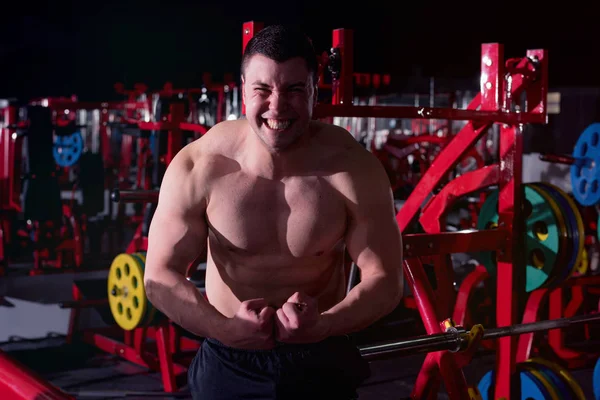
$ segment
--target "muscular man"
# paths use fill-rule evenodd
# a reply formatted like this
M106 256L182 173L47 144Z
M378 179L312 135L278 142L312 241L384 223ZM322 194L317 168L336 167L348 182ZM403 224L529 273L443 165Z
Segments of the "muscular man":
M261 30L248 44L242 62L242 87L246 110L246 119L220 123L203 136L180 151L169 166L162 183L158 206L151 225L144 282L149 300L176 324L205 339L188 372L189 383L194 399L291 399L354 399L357 387L369 374L369 367L347 335L363 329L393 310L402 298L402 248L389 181L378 160L356 142L346 129L312 120L312 112L317 99L317 67L314 49L304 34L276 25ZM185 270L207 244L206 300L194 285L185 279ZM360 282L346 295L344 256L346 250L360 270Z

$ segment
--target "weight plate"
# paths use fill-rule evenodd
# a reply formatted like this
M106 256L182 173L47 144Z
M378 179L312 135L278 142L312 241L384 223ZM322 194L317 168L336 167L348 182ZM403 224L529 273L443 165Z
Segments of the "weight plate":
M600 190L599 185L600 171L598 168L600 165L600 123L595 123L588 126L579 137L572 152L576 162L570 168L571 183L574 196L579 203L585 206L591 206L600 202Z
M550 396L546 398L553 400L562 400L564 399L552 382L551 378L542 372L541 370L537 369L537 365L533 364L527 364L523 363L518 366L531 373L543 387L548 396Z
M546 200L557 220L557 227L559 234L559 252L550 277L543 286L550 287L561 283L569 274L569 262L570 258L573 253L573 245L571 237L570 221L566 216L566 208L568 208L568 204L562 204L561 201L564 201L558 193L551 188L536 183L531 185Z
M579 257L580 247L584 244L579 239L579 234L576 217L575 213L567 199L566 194L554 185L541 182L534 184L539 188L545 190L558 204L562 212L562 216L567 226L567 235L566 252L563 259L557 263L551 282L549 281L546 287L552 287L560 284L566 280L571 276Z
M569 275L564 279L566 279L573 274L577 267L582 261L584 257L585 247L585 225L577 204L566 192L554 185L545 182L545 186L550 186L560 194L567 202L569 206L567 214L571 220L573 231L573 238L574 248L577 253L575 255L575 259L569 269Z
M600 359L599 357L595 366L593 373L593 391L595 400L600 400Z
M559 376L557 372L550 368L545 365L528 360L522 365L532 364L536 370L540 371L552 384L561 399L568 400L575 400L574 395L564 380Z
M69 135L60 136L55 134L53 146L53 156L56 164L62 167L69 167L75 164L79 159L83 151L83 139L80 132L77 131Z
M148 306L145 316L139 326L153 326L158 324L165 315L157 309L157 308L153 306L149 299L146 299ZM143 269L145 270L146 256L146 252L144 251L133 253L142 260Z
M562 379L570 390L572 394L573 399L578 400L585 400L585 396L582 389L578 383L568 371L557 364L548 360L540 358L533 358L525 362L532 362L543 365L549 368Z
M589 266L589 257L586 249L584 248L583 250L583 254L579 263L575 268L574 275L575 276L584 276L587 274Z
M482 396L477 387L470 387L468 388L469 400L483 400L482 397Z
M560 212L553 211L552 207L557 208L556 202L548 201L549 195L530 185L525 185L525 197L523 214L526 219L526 239L525 244L527 268L526 273L526 291L530 292L544 285L551 275L559 255L560 244L564 239L565 232L561 232L560 226L565 227L564 218L561 226L559 219L563 217ZM492 229L498 225L498 190L490 194L482 206L477 224L478 230ZM480 253L480 262L484 265L491 276L496 276L496 259L493 252Z
M488 400L494 396L493 389L493 371L488 371L480 380L477 387L480 393L483 400Z
M153 318L155 314L155 308L146 297L145 301L147 306L139 323L136 327L144 327L149 325ZM141 266L142 271L145 272L145 254L144 254L138 252L130 254L137 259ZM142 285L143 283L143 272L142 274Z
M108 278L108 292L109 304L111 311L116 323L125 330L131 330L141 325L147 314L149 305L147 301L143 280L144 273L143 264L140 258L132 254L122 253L117 256L113 261L110 268Z
M497 228L498 218L498 190L494 190L488 194L486 199L481 207L479 215L477 219L477 229L480 230L493 229ZM484 266L491 277L496 277L496 260L494 252L480 252L477 257L483 266Z
M521 398L524 400L547 400L552 398L541 382L529 371L520 370L521 391ZM478 389L481 394L483 400L494 399L494 382L493 371L488 371L480 381L478 385Z

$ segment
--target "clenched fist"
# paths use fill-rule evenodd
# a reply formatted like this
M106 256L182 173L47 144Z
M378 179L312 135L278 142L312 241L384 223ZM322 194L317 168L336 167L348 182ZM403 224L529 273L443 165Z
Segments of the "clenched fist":
M327 338L329 330L319 312L316 299L302 293L296 291L283 305L275 314L276 340L280 342L293 343L309 343L321 341Z
M273 334L274 327L273 323L275 310L269 306L265 299L252 299L241 303L238 311L233 317L228 319L221 332L218 338L225 345L236 348L245 349L269 349L273 348L275 344Z

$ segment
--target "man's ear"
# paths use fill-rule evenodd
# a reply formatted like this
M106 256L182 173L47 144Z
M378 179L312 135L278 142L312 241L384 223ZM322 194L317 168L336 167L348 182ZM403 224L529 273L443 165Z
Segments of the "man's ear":
M243 75L241 75L241 86L242 98L242 102L245 103L245 80Z

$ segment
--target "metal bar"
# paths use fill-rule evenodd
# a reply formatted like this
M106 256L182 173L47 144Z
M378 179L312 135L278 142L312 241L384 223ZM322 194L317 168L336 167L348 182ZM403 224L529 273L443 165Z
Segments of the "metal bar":
M409 234L403 235L404 253L406 258L446 254L465 253L479 251L495 251L502 247L508 236L508 232L504 229L499 228L492 230L469 230L453 232L445 232L434 234Z
M423 107L399 106L389 106L349 105L345 104L339 105L320 103L315 106L313 118L342 117L379 118L404 119L443 119L493 123L494 122L512 124L510 125L532 123L542 124L546 123L546 116L538 113L514 113L503 111L495 111Z
M519 335L521 334L533 332L546 331L553 329L562 329L570 327L577 324L600 321L600 313L599 313L576 316L569 318L563 318L552 320L540 321L527 324L518 324L506 327L492 328L485 331L484 330L483 339L494 339L502 337Z
M412 338L406 340L359 347L361 355L369 359L375 359L393 352L394 356L447 350L448 351L455 351L462 350L465 345L469 342L466 339L470 332L460 330L456 332L434 334ZM485 330L482 336L482 340L490 340L519 335L534 332L544 331L567 328L573 325L585 323L600 322L600 313L596 313L560 319L521 324L505 327L493 328Z
M114 189L111 194L111 198L113 202L158 202L159 194L159 190L124 190Z
M59 307L63 309L68 308L68 309L79 308L92 308L108 304L108 298L102 298L104 299L86 300L78 300L64 301L59 304Z
M542 161L562 164L571 165L575 163L577 159L574 157L567 155L545 154L543 154L538 157Z
M468 194L473 193L498 183L500 169L498 164L494 164L472 171L466 173L448 182L440 192L424 207L420 218L420 222L426 232L431 233L438 233L442 231L443 217L450 210L454 203Z
M469 121L461 130L442 150L432 163L420 180L398 213L396 217L397 222L402 234L416 216L426 199L430 197L432 193L441 181L447 177L447 173L462 159L464 154L485 134L490 125L478 125Z

